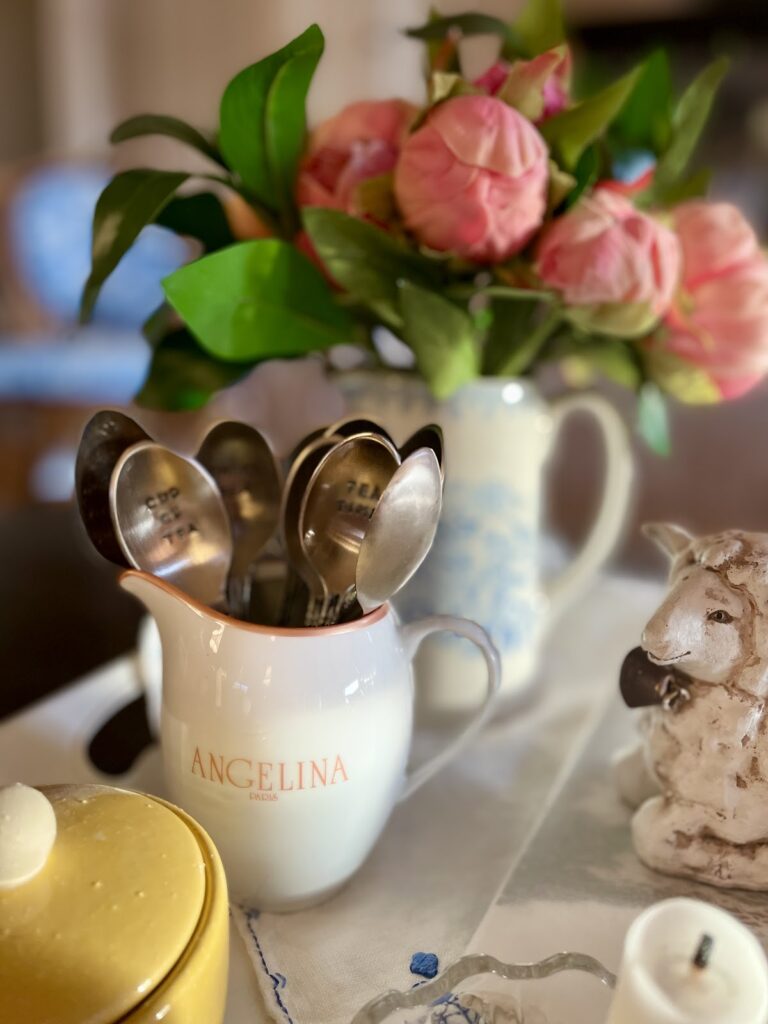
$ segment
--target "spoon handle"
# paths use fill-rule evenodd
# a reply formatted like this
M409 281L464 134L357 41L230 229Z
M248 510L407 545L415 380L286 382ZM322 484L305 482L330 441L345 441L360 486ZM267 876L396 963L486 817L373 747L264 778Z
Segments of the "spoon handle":
M361 615L362 611L357 604L354 584L343 593L333 594L318 600L315 605L313 622L307 622L308 625L328 626L336 624L341 621L351 621L360 616L354 612L358 608Z
M309 589L298 572L290 566L289 568L284 599L279 619L280 626L293 628L306 625L310 600Z

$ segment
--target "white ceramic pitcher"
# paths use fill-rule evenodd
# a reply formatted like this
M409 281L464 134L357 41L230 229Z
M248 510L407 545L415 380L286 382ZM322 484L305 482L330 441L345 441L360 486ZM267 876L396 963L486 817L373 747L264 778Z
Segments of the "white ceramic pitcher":
M395 602L404 620L425 614L465 612L487 629L502 657L502 699L519 693L533 677L541 642L556 614L579 596L610 555L623 526L631 492L633 473L630 439L618 412L605 400L590 393L575 393L548 404L531 382L514 378L479 377L445 401L436 402L421 379L403 373L355 372L336 377L350 411L371 416L388 429L398 443L427 422L439 423L445 434L446 480L442 517L434 548L412 581ZM601 505L588 537L558 578L542 581L540 517L545 466L565 417L579 410L593 415L605 440L606 472ZM476 703L481 687L481 665L466 644L444 636L426 643L417 660L417 674L432 710L462 711Z
M498 657L486 633L474 623L453 617L434 617L402 627L388 605L347 625L286 630L243 623L201 605L165 581L142 572L128 571L121 576L121 586L141 600L156 620L162 642L163 666L161 749L170 797L204 826L221 852L231 893L259 909L281 911L311 905L329 896L357 870L375 843L395 804L411 795L475 735L489 715L499 684ZM462 732L420 767L407 772L413 717L412 657L425 636L443 630L455 631L481 649L486 667L486 692Z

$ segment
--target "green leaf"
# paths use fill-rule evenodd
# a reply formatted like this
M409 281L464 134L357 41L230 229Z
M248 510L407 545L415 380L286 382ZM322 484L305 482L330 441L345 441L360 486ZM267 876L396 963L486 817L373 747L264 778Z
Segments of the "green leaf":
M651 149L656 154L662 153L668 145L671 136L673 111L673 90L668 56L662 48L653 52L641 67L640 74L635 88L611 126L611 138L625 148Z
M211 160L227 168L216 146L199 131L185 122L173 116L150 114L144 114L129 118L114 128L110 136L110 143L116 143L149 135L161 135L173 138L192 147Z
M723 57L714 61L693 81L680 98L673 116L671 143L657 164L654 179L654 191L660 194L683 175L688 165L707 120L722 80L728 70L729 60Z
M566 40L566 34L560 0L529 0L516 20L514 27L530 56L535 56L558 45Z
M554 293L539 289L529 288L517 288L506 285L490 285L481 291L483 294L504 299L519 299L528 300L533 298L540 302L551 303L555 301L555 297Z
M235 240L224 209L218 197L210 192L202 192L188 196L174 197L162 208L154 222L173 231L180 235L193 238L201 242L207 252L214 251L232 244Z
M434 71L431 77L429 87L430 106L434 106L447 99L457 96L480 94L480 90L457 73ZM418 119L412 126L412 131L418 126Z
M435 292L418 287L406 281L400 281L399 288L403 327L402 332L403 340L414 352L418 369L427 382L436 399L446 398L479 373L479 352L473 322L467 313Z
M281 49L240 72L228 85L222 97L220 111L220 145L226 161L265 207L282 214L285 225L291 226L294 207L293 193L298 162L305 144L306 126L305 99L315 70L323 51L324 39L318 25L312 25L301 35Z
M492 316L490 325L485 335L483 357L483 372L490 375L500 373L511 349L515 348L530 333L533 316L539 305L537 299L529 297L525 299L514 296L508 298L499 296L492 299L490 306Z
M720 392L708 374L703 370L681 359L672 353L657 349L651 349L646 355L646 367L648 375L666 393L686 404L714 404L721 400Z
M592 347L588 347L584 355L593 367L605 377L625 388L635 392L640 386L642 379L642 374L637 362L636 355L632 349L613 340L612 343L596 344Z
M180 328L178 316L164 301L150 314L141 326L141 333L152 348L156 348L167 336Z
M278 239L271 238L240 243L204 257L177 270L162 282L166 298L208 352L225 361L259 361L271 358L288 358L349 341L351 328L350 316L337 305L322 275L311 262L290 244Z
M431 40L426 40L427 64L428 72L440 71L445 72L460 72L460 64L458 48L458 39L446 35L442 38ZM434 7L430 7L429 16L429 21L435 21L440 19L441 15Z
M235 363L218 361L202 350L186 329L181 328L166 336L155 349L147 377L135 400L140 406L173 411L185 411L194 410L204 406L214 393L233 384L252 369L252 362Z
M574 169L575 185L566 198L566 208L569 209L577 203L579 199L585 192L590 190L599 178L601 169L601 159L598 145L590 145L583 152Z
M138 169L134 169L116 175L103 190L97 202L94 215L92 243L92 267L81 297L80 320L85 323L90 317L102 286L145 226L155 221L159 213L178 189L189 177L188 173Z
M551 303L555 301L556 297L554 293L540 289L533 288L515 287L504 284L495 283L479 288L475 285L459 284L447 287L445 291L452 298L467 300L477 295L508 300L535 300L540 302Z
M516 339L497 369L497 374L505 376L517 376L529 370L541 353L544 346L561 322L562 314L559 309L551 309L547 314L535 327L522 337Z
M633 391L638 390L643 380L643 374L636 350L633 345L616 338L588 338L571 336L557 343L553 355L554 359L563 360L565 372L575 364L590 371L599 373L623 387Z
M550 145L558 154L565 168L572 171L586 148L603 134L620 112L635 88L642 72L642 66L636 68L598 93L546 121L540 126L540 130Z
M653 182L636 200L638 206L648 206L661 204L665 206L673 206L690 199L704 196L708 193L712 178L712 170L708 168L701 168L686 179L660 187Z
M671 446L667 408L661 391L654 383L648 382L642 386L638 396L637 413L637 429L639 434L656 454L666 457L671 453Z
M549 160L549 178L547 202L547 212L550 213L558 208L574 191L579 183L577 177L561 170L554 161Z
M659 315L653 308L649 301L626 302L598 303L587 305L574 305L566 308L564 315L577 329L587 334L597 333L618 338L629 339L642 338L659 322Z
M373 218L377 222L384 224L394 220L397 216L397 210L394 193L394 176L391 171L381 175L365 179L359 183L355 191L356 205L361 215Z
M438 272L434 264L397 240L390 234L368 223L338 211L316 207L306 207L303 212L304 225L315 249L329 274L357 302L367 307L387 325L397 329L402 322L398 282L403 279L428 288L439 281Z

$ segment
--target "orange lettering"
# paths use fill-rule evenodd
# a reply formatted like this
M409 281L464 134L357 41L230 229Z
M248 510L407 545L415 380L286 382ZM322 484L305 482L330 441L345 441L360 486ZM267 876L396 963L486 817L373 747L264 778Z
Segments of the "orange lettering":
M282 791L291 791L294 789L292 782L290 786L285 786L285 764L281 762L279 765L279 789Z
M191 770L192 774L196 773L196 766L199 767L199 774L204 779L206 778L202 760L198 746L197 748L196 746Z
M234 779L231 774L232 766L237 763L243 763L250 770L252 766L252 762L248 759L242 758L234 758L227 763L226 770L226 778L230 784L238 788L250 788L252 784L252 779L247 779L243 782L239 782Z
M303 762L297 762L298 770L298 790L304 790L303 779Z
M268 762L259 762L259 789L265 791L272 791L272 786L270 781L267 785L269 778L269 774L272 767L272 764Z
M343 781L348 781L348 777L342 760L339 754L337 756L334 765L330 785L335 784L337 772L341 774Z
M311 788L315 788L315 781L316 775L322 786L326 786L327 768L327 758L323 758L323 768L321 773L320 767L313 759L311 763L312 780L312 784Z
M224 755L219 755L219 763L216 762L216 755L209 753L209 763L210 781L216 781L215 776L217 776L218 783L224 784Z

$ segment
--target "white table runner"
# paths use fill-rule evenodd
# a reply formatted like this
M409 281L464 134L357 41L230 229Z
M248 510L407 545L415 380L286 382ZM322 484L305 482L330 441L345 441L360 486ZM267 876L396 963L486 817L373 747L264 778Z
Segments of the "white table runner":
M547 799L608 697L616 691L619 664L627 650L638 643L639 632L661 594L659 585L613 577L598 584L590 596L565 617L548 642L540 679L541 697L528 711L494 723L462 756L395 811L373 854L350 884L328 904L292 915L234 914L255 970L249 978L240 950L235 950L226 1024L258 1024L266 1018L286 1024L346 1024L360 1006L385 989L407 987L420 981L410 970L414 953L432 954L421 962L421 970L439 969L461 955L547 805ZM148 751L127 777L107 779L95 772L84 753L84 742L109 714L135 696L137 684L130 659L120 659L83 682L0 724L0 780L18 779L30 783L98 780L162 793L156 750ZM254 997L254 976L267 1010ZM420 746L419 755L436 738L433 734Z

